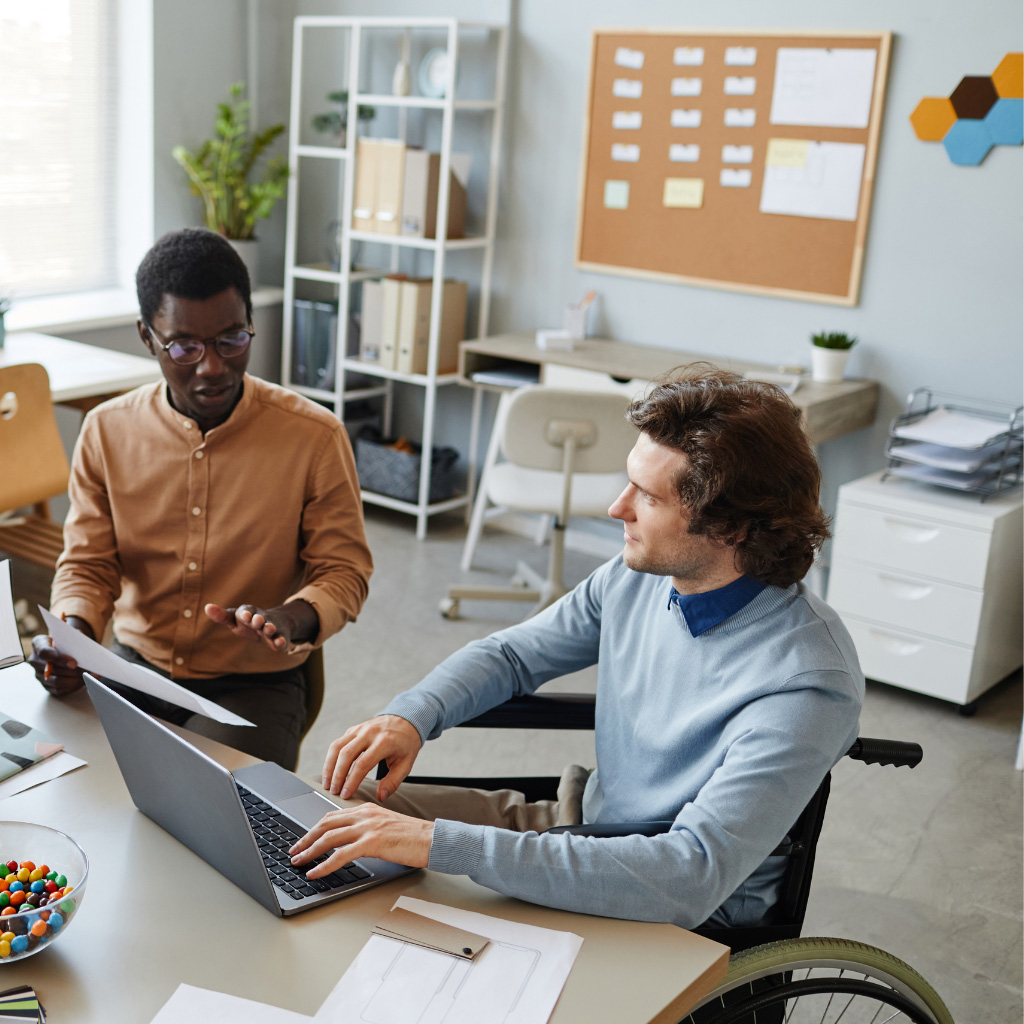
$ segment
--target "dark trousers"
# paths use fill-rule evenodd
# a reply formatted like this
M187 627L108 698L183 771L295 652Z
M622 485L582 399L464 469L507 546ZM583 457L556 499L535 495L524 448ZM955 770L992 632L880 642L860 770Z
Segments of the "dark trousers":
M276 673L240 673L207 679L173 679L180 685L253 722L256 728L222 724L204 716L129 688L111 684L127 700L148 713L194 732L245 752L262 760L273 761L290 770L296 767L306 712L304 675L300 666ZM126 660L149 668L169 679L173 676L152 665L133 649L121 644L115 638L111 650Z

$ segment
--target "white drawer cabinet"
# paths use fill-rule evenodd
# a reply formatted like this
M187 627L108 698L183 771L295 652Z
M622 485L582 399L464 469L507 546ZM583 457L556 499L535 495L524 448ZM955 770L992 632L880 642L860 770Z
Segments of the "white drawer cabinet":
M980 694L1023 664L1022 605L1022 503L1019 489L982 503L977 497L892 478L882 482L880 472L840 487L827 600L850 630L866 677L970 706Z

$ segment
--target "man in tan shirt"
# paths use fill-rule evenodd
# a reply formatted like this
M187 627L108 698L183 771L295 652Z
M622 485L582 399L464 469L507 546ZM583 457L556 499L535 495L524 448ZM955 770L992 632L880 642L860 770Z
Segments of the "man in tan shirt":
M268 760L294 767L306 711L302 665L311 649L355 619L366 597L372 564L364 533L359 489L350 442L338 419L305 397L245 374L253 332L247 270L229 243L214 233L190 229L164 236L144 258L137 274L140 337L159 362L165 379L102 404L86 416L74 455L69 490L71 505L51 595L51 609L87 635L100 639L112 617L117 654L153 668L255 723L256 729L226 726L130 690L124 695L154 713ZM31 660L43 685L58 697L81 686L81 669L38 635Z

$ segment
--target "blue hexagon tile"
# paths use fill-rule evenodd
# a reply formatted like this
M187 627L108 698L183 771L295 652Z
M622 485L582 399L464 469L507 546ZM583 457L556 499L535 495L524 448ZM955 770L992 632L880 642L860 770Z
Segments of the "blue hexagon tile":
M1010 98L999 98L983 120L993 145L1024 145L1024 99Z
M984 122L976 119L958 119L943 139L942 143L951 161L955 164L963 166L978 166L992 147L992 141Z

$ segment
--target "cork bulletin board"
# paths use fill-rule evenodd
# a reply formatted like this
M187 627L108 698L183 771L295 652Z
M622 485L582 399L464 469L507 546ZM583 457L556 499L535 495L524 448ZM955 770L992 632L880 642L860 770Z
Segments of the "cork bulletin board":
M891 33L626 29L594 29L577 219L576 266L586 269L844 305L857 303L876 161Z

